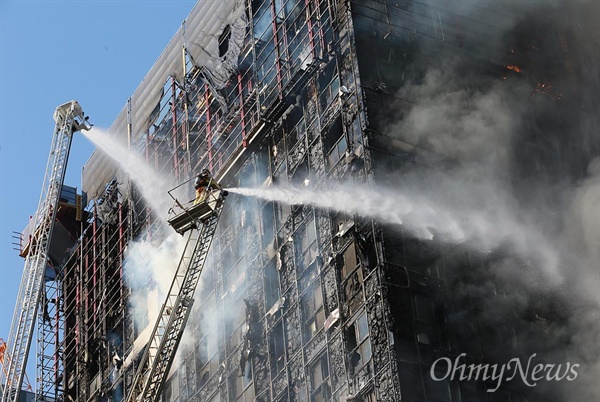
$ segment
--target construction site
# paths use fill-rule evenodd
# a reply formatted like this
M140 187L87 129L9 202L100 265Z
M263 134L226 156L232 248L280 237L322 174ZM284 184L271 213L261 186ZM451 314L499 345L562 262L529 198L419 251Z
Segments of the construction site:
M20 236L20 254L26 262L10 334L0 334L1 401L118 402L122 401L219 402L351 401L472 402L592 401L599 397L598 242L597 180L600 175L598 37L581 44L598 10L594 2L535 4L449 0L234 0L198 2L109 129L93 128L94 112L74 101L56 107L55 126L40 206ZM533 354L535 364L579 364L576 378L537 383L455 374L449 361L473 365L504 364L517 357L525 366ZM98 147L82 169L82 188L63 181L73 135L83 135ZM27 364L36 366L36 380L25 376ZM591 231L570 229L570 222L591 226Z

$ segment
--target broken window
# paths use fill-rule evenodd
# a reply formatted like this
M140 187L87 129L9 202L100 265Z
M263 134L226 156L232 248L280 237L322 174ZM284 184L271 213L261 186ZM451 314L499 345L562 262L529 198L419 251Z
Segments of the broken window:
M230 316L229 328L230 328L228 341L227 346L228 346L227 350L228 354L232 353L242 341L244 336L246 317L245 309L241 305L236 305L231 309L226 314Z
M320 279L318 279L314 285L302 296L302 304L304 320L304 327L305 339L308 341L318 332L323 328L325 318L323 306L323 302L322 289Z
M291 206L287 204L283 203L276 203L275 205L276 215L276 219L277 229L280 230L283 226L291 213Z
M337 96L339 91L340 85L339 76L337 73L336 62L331 62L327 67L322 75L319 79L320 98L320 102L321 110L325 110L332 102Z
M285 339L283 329L283 325L281 320L273 329L270 335L269 340L269 351L271 363L271 371L274 373L273 376L276 376L279 372L285 368Z
M361 142L362 133L361 120L358 116L356 116L353 121L349 129L349 132L350 142L356 144L357 142Z
M256 178L256 182L259 186L264 183L270 175L269 168L269 155L267 147L263 147L255 152L255 156Z
M315 222L314 216L311 216L306 223L303 230L299 244L300 248L300 252L301 260L300 262L302 270L308 268L318 255L317 238Z
M308 132L309 136L309 142L313 142L316 138L320 137L320 129L321 131L320 120L317 118L313 117L308 126L306 130Z
M304 69L308 63L312 62L312 56L310 44L310 40L304 7L304 1L292 0L288 0L286 6L285 30L287 37L288 48L287 49L291 57L292 64L291 69L294 72L301 68Z
M269 245L273 243L274 235L275 214L274 207L274 203L268 202L262 209L261 217L262 219L262 235L263 249Z
M306 186L309 181L310 175L310 171L308 163L306 156L301 163L300 162L293 175L291 179L291 184L295 187L302 187Z
M335 61L330 61L319 76L318 81L319 90L322 92L337 75L337 70Z
M249 375L239 375L239 371L234 371L229 377L229 383L230 395L234 398L233 400L237 402L253 402L255 397L254 387L252 381L252 372L249 368L250 373ZM247 365L249 367L252 365Z
M332 148L330 152L327 157L330 168L334 167L345 155L347 148L347 142L345 136L342 136L336 144Z
M310 368L311 402L322 402L329 401L331 397L331 392L329 384L329 369L327 355L323 354Z
M355 245L353 242L345 251L343 255L343 262L344 264L342 270L342 279L346 278L356 269L357 265L357 258Z
M367 317L366 313L362 313L348 328L348 349L350 350L348 359L354 373L370 361L372 355Z
M265 307L267 311L278 301L280 297L279 282L279 274L277 270L274 260L265 267L264 274L265 300Z
M361 307L364 302L363 279L363 275L362 270L358 269L348 276L343 286L345 298L347 303L350 315L357 311Z
M372 234L366 235L363 233L357 233L356 239L356 243L358 248L358 256L362 266L372 270L376 266L378 261L373 238Z
M332 150L335 145L337 145L340 140L344 134L341 115L339 115L333 123L328 129L324 137L324 150L325 154L329 154Z
M287 135L287 143L288 151L295 147L296 144L299 140L303 139L306 132L305 125L303 117L303 112L302 108L296 104L290 112L285 120L285 131Z

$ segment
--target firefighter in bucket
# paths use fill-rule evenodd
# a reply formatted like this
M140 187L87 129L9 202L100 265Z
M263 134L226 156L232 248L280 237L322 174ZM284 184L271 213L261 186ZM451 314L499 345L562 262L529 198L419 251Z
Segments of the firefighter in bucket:
M211 190L222 190L222 188L214 179L208 170L209 169L204 169L197 176L194 183L195 193L195 198L192 205L196 205L205 201L208 195Z

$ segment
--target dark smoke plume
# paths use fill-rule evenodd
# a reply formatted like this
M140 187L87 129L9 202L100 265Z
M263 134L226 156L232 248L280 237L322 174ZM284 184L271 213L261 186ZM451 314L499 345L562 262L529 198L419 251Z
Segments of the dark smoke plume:
M414 81L401 87L395 95L394 120L386 128L386 134L404 141L417 149L416 163L398 179L397 172L386 181L414 194L425 194L462 217L477 213L490 218L479 223L499 235L488 247L476 246L482 267L468 275L457 275L448 296L460 304L469 300L478 306L477 313L485 357L503 361L519 356L526 358L535 352L543 362L568 362L581 364L577 381L544 382L527 391L533 400L600 401L599 377L600 340L600 4L593 1L459 2L451 2L462 23L465 47L431 63L431 58L415 55L407 68L416 72ZM512 350L501 349L494 341L505 322L514 322L516 345ZM475 26L485 26L485 43L479 43ZM430 8L448 7L448 2L429 1ZM502 288L503 298L488 296ZM427 44L422 44L420 51L430 54Z

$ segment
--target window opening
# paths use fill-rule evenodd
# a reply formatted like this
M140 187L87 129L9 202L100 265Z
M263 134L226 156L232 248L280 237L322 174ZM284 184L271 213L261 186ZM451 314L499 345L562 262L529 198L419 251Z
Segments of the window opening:
M229 43L231 36L231 28L229 24L224 27L224 28L219 38L219 57L224 57L227 52L229 48Z
M273 329L270 335L269 342L270 355L271 365L271 369L275 376L281 371L285 368L285 339L283 329L283 325L280 321Z
M331 397L331 392L329 384L329 369L327 355L325 353L310 367L311 402L322 402L329 401Z
M348 357L352 373L356 372L371 360L372 352L370 343L368 322L366 313L363 312L348 328L348 348L350 351Z
M323 299L320 279L317 279L317 281L302 297L302 301L304 316L305 337L307 341L309 340L320 331L324 324L325 319L323 305Z

